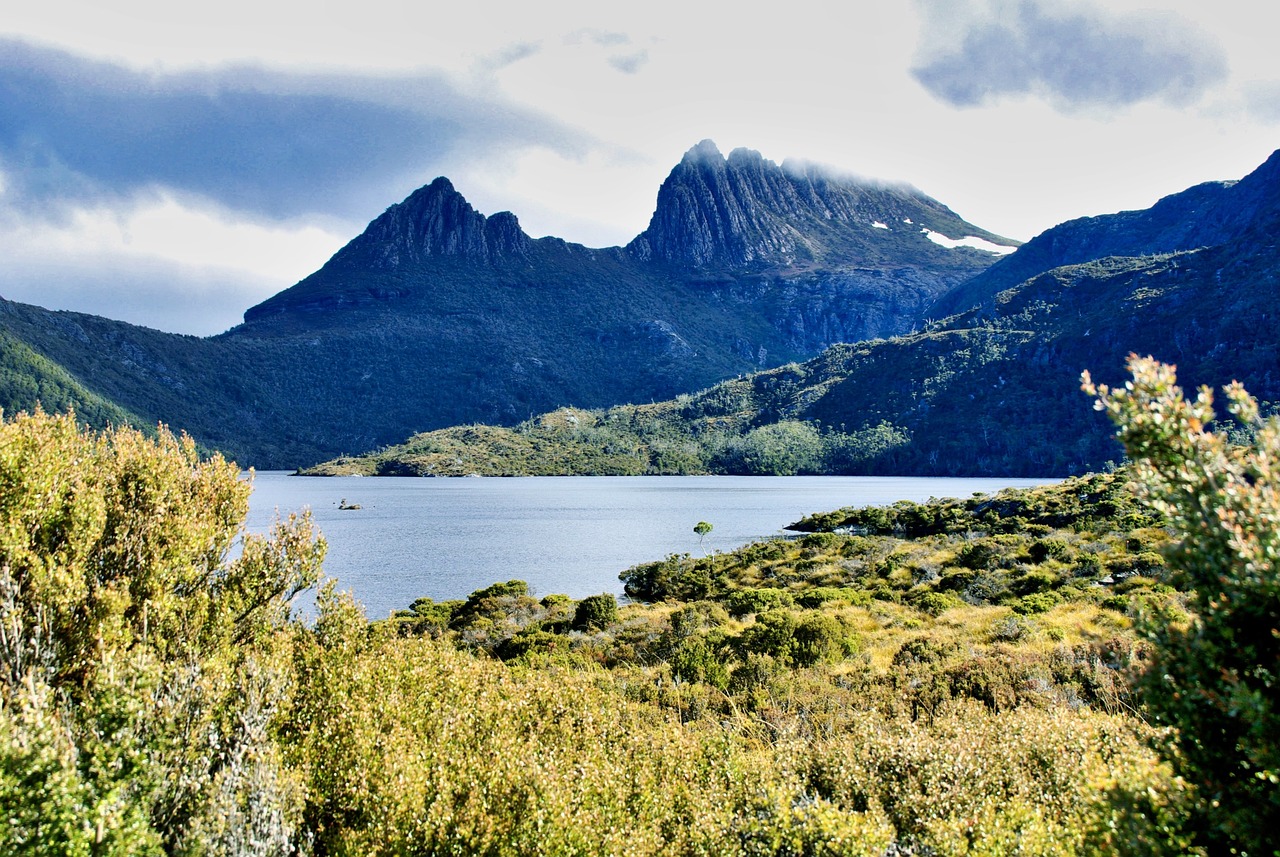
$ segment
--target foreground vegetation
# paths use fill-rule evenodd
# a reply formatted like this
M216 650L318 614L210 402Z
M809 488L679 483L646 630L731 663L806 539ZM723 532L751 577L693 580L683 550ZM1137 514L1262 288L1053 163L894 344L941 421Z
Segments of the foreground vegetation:
M1249 427L1239 447L1208 431L1209 402L1185 403L1167 371L1136 361L1133 390L1092 390L1122 427L1135 467L992 497L835 512L799 522L806 535L751 544L729 554L669 557L622 573L631 602L620 607L612 595L535 598L519 580L495 584L454 603L425 600L372 625L350 597L323 586L311 625L289 618L288 598L317 579L324 548L304 518L282 521L268 538L238 536L248 490L229 463L200 460L190 442L133 433L84 434L70 417L22 416L0 425L0 852L46 854L657 854L752 855L1277 853L1269 821L1280 811L1276 735L1276 473L1280 426L1257 421L1253 402L1234 389L1231 408Z

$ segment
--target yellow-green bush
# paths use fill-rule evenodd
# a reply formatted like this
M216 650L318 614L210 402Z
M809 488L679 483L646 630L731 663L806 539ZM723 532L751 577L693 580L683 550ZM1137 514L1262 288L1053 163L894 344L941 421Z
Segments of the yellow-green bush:
M314 581L324 549L305 520L284 521L269 538L240 536L249 488L231 463L200 459L192 442L161 431L152 439L128 428L97 435L78 429L73 416L21 415L0 424L0 798L6 823L0 826L0 850L6 853L179 854L255 853L293 847L300 804L295 778L282 767L270 734L288 677L282 669L283 635L291 595Z

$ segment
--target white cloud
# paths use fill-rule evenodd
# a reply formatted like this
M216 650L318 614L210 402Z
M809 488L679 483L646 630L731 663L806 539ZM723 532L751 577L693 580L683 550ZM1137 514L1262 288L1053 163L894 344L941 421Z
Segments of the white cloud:
M56 309L71 309L182 333L215 334L239 322L244 310L314 271L347 240L348 225L340 233L314 224L252 223L207 210L185 206L170 196L159 195L124 208L76 208L55 224L43 220L9 221L0 232L0 255L5 259L0 290L6 298Z

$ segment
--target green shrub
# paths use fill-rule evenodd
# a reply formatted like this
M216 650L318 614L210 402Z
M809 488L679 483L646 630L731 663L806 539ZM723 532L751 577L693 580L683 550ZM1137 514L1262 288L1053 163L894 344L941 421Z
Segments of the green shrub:
M752 653L768 655L784 665L790 663L795 644L795 633L798 619L794 613L783 609L774 609L757 615L754 624L746 628L738 638L738 646L743 653Z
M710 564L706 561L693 560L686 554L671 554L664 560L637 565L620 573L619 578L623 581L626 594L630 597L650 602L670 600L695 601L707 599L712 593L713 587Z
M722 690L726 689L729 684L728 660L704 634L682 640L672 653L669 661L673 675L684 681L705 683Z
M324 549L305 518L279 521L268 537L240 535L250 489L235 466L217 457L201 461L193 441L161 431L152 439L126 428L97 435L81 432L73 417L35 414L0 422L0 803L4 808L0 853L89 854L241 853L252 841L261 853L290 853L300 844L301 798L274 738L291 675L285 651L291 598L316 581Z
M1001 558L1001 551L990 539L980 539L963 545L957 555L956 561L963 568L974 570L985 570L990 568Z
M587 597L577 604L572 623L572 629L580 631L602 630L618 622L618 606L615 596L606 593Z
M729 691L734 694L746 694L753 691L766 690L787 671L785 666L769 655L751 651L732 671L729 684Z
M821 663L833 663L842 660L856 648L856 643L842 623L832 616L820 613L804 614L796 626L793 635L792 660L797 666L806 667Z
M952 593L921 589L908 594L907 601L910 605L927 614L936 617L955 607L963 606L964 602L959 597Z
M725 600L725 606L730 616L741 617L749 614L793 606L794 602L793 596L784 590L768 588L739 590L729 593Z
M815 609L827 603L832 602L857 606L868 606L872 600L870 593L864 590L848 587L815 587L797 593L794 597L794 603L798 606L808 609Z
M1023 569L1010 576L1009 581L1010 590L1015 594L1022 596L1050 591L1061 585L1062 581L1058 574L1051 570L1042 567L1038 568Z
M714 602L697 602L692 604L688 604L672 612L670 618L671 630L670 634L673 639L682 640L703 631L721 626L729 620L729 616L724 607Z
M1189 829L1210 853L1280 854L1280 705L1280 536L1280 419L1260 419L1258 405L1237 382L1225 388L1229 412L1250 431L1247 445L1232 448L1224 435L1207 430L1215 418L1210 389L1202 388L1194 401L1185 399L1171 367L1131 355L1129 367L1134 379L1119 390L1091 384L1086 374L1084 386L1119 427L1119 435L1134 463L1134 477L1147 504L1166 518L1179 537L1169 551L1169 564L1186 578L1191 621L1185 623L1157 607L1141 623L1154 648L1141 689L1155 721L1176 728L1166 755L1176 771L1197 787Z
M927 636L913 638L900 646L892 660L893 665L898 667L920 664L931 664L944 661L959 651L959 647L953 643L943 643Z
M1023 596L1015 601L1010 605L1016 614L1027 615L1047 612L1062 603L1062 597L1055 591L1042 591Z
M942 569L939 579L935 585L937 589L942 591L959 592L966 590L976 577L977 573L971 569L950 566Z
M1072 553L1070 546L1064 540L1053 538L1038 539L1032 543L1028 550L1031 561L1038 563L1042 563L1049 559L1055 559L1061 561L1068 561Z
M568 651L568 641L564 636L537 629L525 629L498 644L494 653L504 661L526 659L533 654L545 654Z

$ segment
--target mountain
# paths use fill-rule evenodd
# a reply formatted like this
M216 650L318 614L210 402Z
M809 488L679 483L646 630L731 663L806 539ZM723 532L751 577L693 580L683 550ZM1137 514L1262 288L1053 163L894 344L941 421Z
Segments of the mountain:
M1088 369L1103 383L1123 383L1126 354L1148 354L1177 365L1184 389L1239 380L1273 412L1280 407L1280 163L1280 152L1240 182L1201 186L1160 201L1153 209L1066 223L1034 239L963 286L975 305L910 334L831 347L813 359L716 384L695 394L652 405L548 413L513 430L479 427L431 432L367 458L328 463L316 473L693 472L747 473L834 472L885 474L1062 476L1097 469L1121 456L1109 423L1078 390L1081 371Z
M929 233L951 239L979 238L1007 251L1017 244L965 222L946 207L909 186L879 183L838 176L825 168L787 160L780 167L750 149L734 149L726 159L710 140L705 140L685 154L659 190L657 206L648 228L627 246L628 252L642 260L654 259L694 269L794 270L825 266L926 264L939 270L970 267L970 260L952 253L928 237Z
M932 311L939 318L982 304L990 305L996 294L1036 275L1055 268L1113 256L1126 257L1152 256L1228 244L1254 233L1274 232L1280 224L1280 150L1242 180L1205 183L1163 198L1149 209L1075 219L1045 231L959 288L941 296Z
M90 316L6 303L0 307L0 328L84 389L145 423L163 421L249 466L288 467L392 443L416 431L475 422L510 424L559 405L598 406L663 399L757 369L811 357L832 343L910 332L937 298L990 265L997 254L951 243L968 239L1006 250L1016 244L972 226L917 190L848 178L816 167L774 163L739 149L726 158L705 141L690 151L662 185L650 227L626 247L592 249L551 237L531 239L511 212L482 216L444 177L436 180L385 211L314 274L245 312L245 323L215 338L179 337ZM10 411L35 404L32 384L0 384L0 404Z

